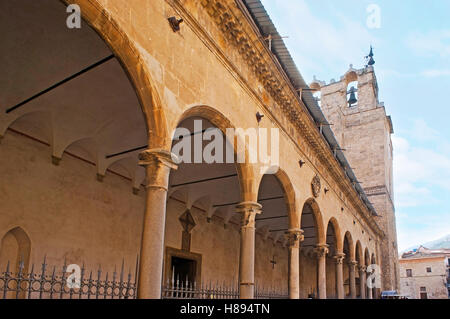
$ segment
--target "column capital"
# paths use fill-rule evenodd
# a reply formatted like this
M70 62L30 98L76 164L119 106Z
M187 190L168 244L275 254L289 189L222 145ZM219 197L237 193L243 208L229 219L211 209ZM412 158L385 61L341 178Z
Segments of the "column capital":
M348 261L348 265L351 267L355 268L357 265L358 264L357 261L353 260L349 260L351 261Z
M285 234L286 237L288 242L288 247L299 248L300 246L300 241L301 243L304 239L303 230L302 230L299 228L294 228L286 231Z
M246 201L248 202L242 202L236 205L236 212L239 213L243 214L242 223L241 227L255 227L255 221L256 215L261 214L262 210L262 205L256 202Z
M149 149L144 151L139 154L139 165L145 167L147 180L148 182L146 186L148 190L151 188L166 191L168 190L169 175L171 169L177 169L177 163L176 165L177 158L175 155L168 151L161 149Z
M346 255L343 253L338 253L333 257L335 260L336 264L343 264L343 262L345 258Z
M324 257L329 251L329 245L325 244L319 244L315 246L315 251L318 258Z
M176 155L166 150L162 149L147 149L139 154L139 166L147 166L155 164L156 165L164 165L172 169L177 169L178 165L177 166L178 159Z

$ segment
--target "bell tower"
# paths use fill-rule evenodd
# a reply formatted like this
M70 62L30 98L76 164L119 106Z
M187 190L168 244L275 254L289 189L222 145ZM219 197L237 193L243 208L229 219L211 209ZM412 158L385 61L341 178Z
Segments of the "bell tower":
M399 277L398 256L393 187L393 150L391 136L394 132L391 117L386 115L384 104L378 101L378 86L373 65L373 52L368 65L361 69L354 69L352 65L339 81L332 80L328 84L315 78L310 87L316 91L316 99L320 101L321 109L331 126L334 134L356 175L378 215L375 219L386 235L378 246L382 277L383 290L399 290Z

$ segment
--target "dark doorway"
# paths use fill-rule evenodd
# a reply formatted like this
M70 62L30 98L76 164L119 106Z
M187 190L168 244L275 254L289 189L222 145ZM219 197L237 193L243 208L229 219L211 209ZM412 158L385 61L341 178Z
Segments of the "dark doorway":
M196 277L197 261L173 256L172 255L171 266L173 277L175 281L179 280L185 282L193 283L196 281Z

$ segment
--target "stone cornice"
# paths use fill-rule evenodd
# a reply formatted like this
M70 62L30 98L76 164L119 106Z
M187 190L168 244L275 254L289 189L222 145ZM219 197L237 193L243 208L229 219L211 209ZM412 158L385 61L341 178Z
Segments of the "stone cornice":
M228 1L208 0L200 0L201 5L213 20L216 26L224 35L226 40L238 50L239 54L276 104L280 107L282 113L304 139L319 161L320 167L319 172L323 175L328 173L330 178L338 185L342 193L360 213L363 218L377 235L384 236L383 232L376 223L365 205L347 177L345 172L337 160L325 139L320 133L314 121L306 107L301 100L276 59L263 42L259 34L237 6L230 6ZM167 0L213 53L219 57L238 80L244 84L252 95L259 95L251 88L247 80L224 53L209 34L184 7L180 0ZM266 110L276 118L274 111L263 102L260 97L257 97ZM297 146L299 141L292 139ZM283 127L279 119L277 119L278 124ZM311 163L315 162L309 158Z

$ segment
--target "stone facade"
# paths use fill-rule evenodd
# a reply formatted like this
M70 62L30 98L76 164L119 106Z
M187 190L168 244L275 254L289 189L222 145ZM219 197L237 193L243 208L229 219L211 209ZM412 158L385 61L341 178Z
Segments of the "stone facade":
M449 297L447 285L448 279L448 257L440 256L442 257L427 257L407 259L400 259L400 268L401 294L411 299L448 299Z
M161 298L161 284L173 277L176 258L196 263L195 282L220 281L239 285L241 298L254 298L255 284L285 292L291 297L350 298L375 296L365 286L365 266L382 261L383 288L389 289L393 270L389 265L395 249L384 250L396 243L393 218L389 214L387 198L392 194L392 183L385 182L392 173L385 157L392 156L388 148L369 157L377 163L363 167L375 171L367 185L384 188L372 195L382 217L374 217L353 187L323 136L248 15L233 0L157 0L153 1L81 0L62 2L79 5L85 22L81 30L66 30L65 25L66 9L58 0L41 0L37 8L28 11L29 0L1 1L2 12L10 12L11 17L0 22L10 36L5 43L9 50L0 50L2 66L8 80L0 82L0 134L3 138L0 147L0 182L1 213L0 218L0 258L38 264L45 254L53 264L62 263L66 257L71 263L102 264L105 269L112 269L125 259L127 267L132 268L139 253L138 295L142 298ZM197 118L223 131L227 128L277 128L280 132L280 160L278 173L271 175L262 163L198 165L177 164L171 154L173 131L181 125L189 126ZM13 110L8 108L110 54L113 60L40 98ZM381 118L372 125L389 141L389 121L381 116L384 110L379 108L369 113ZM171 16L184 19L176 33L168 20ZM27 16L27 26L15 26L25 17L15 17L13 13ZM45 27L41 34L35 34L29 25ZM313 180L320 180L320 187L312 188ZM256 121L256 113L265 114L261 121ZM33 52L35 60L29 61L28 52ZM184 222L179 219L184 215L190 215Z
M397 238L395 219L393 180L393 150L391 138L393 128L390 116L386 116L384 104L378 101L378 86L373 65L363 69L357 70L351 67L339 81L332 81L328 84L321 81L315 80L310 86L320 92L320 100L321 108L326 116L337 139L358 179L378 214L377 221L387 236L380 246L380 253L384 276L383 283L386 290L399 290ZM357 104L349 107L349 91L352 86L357 87Z

